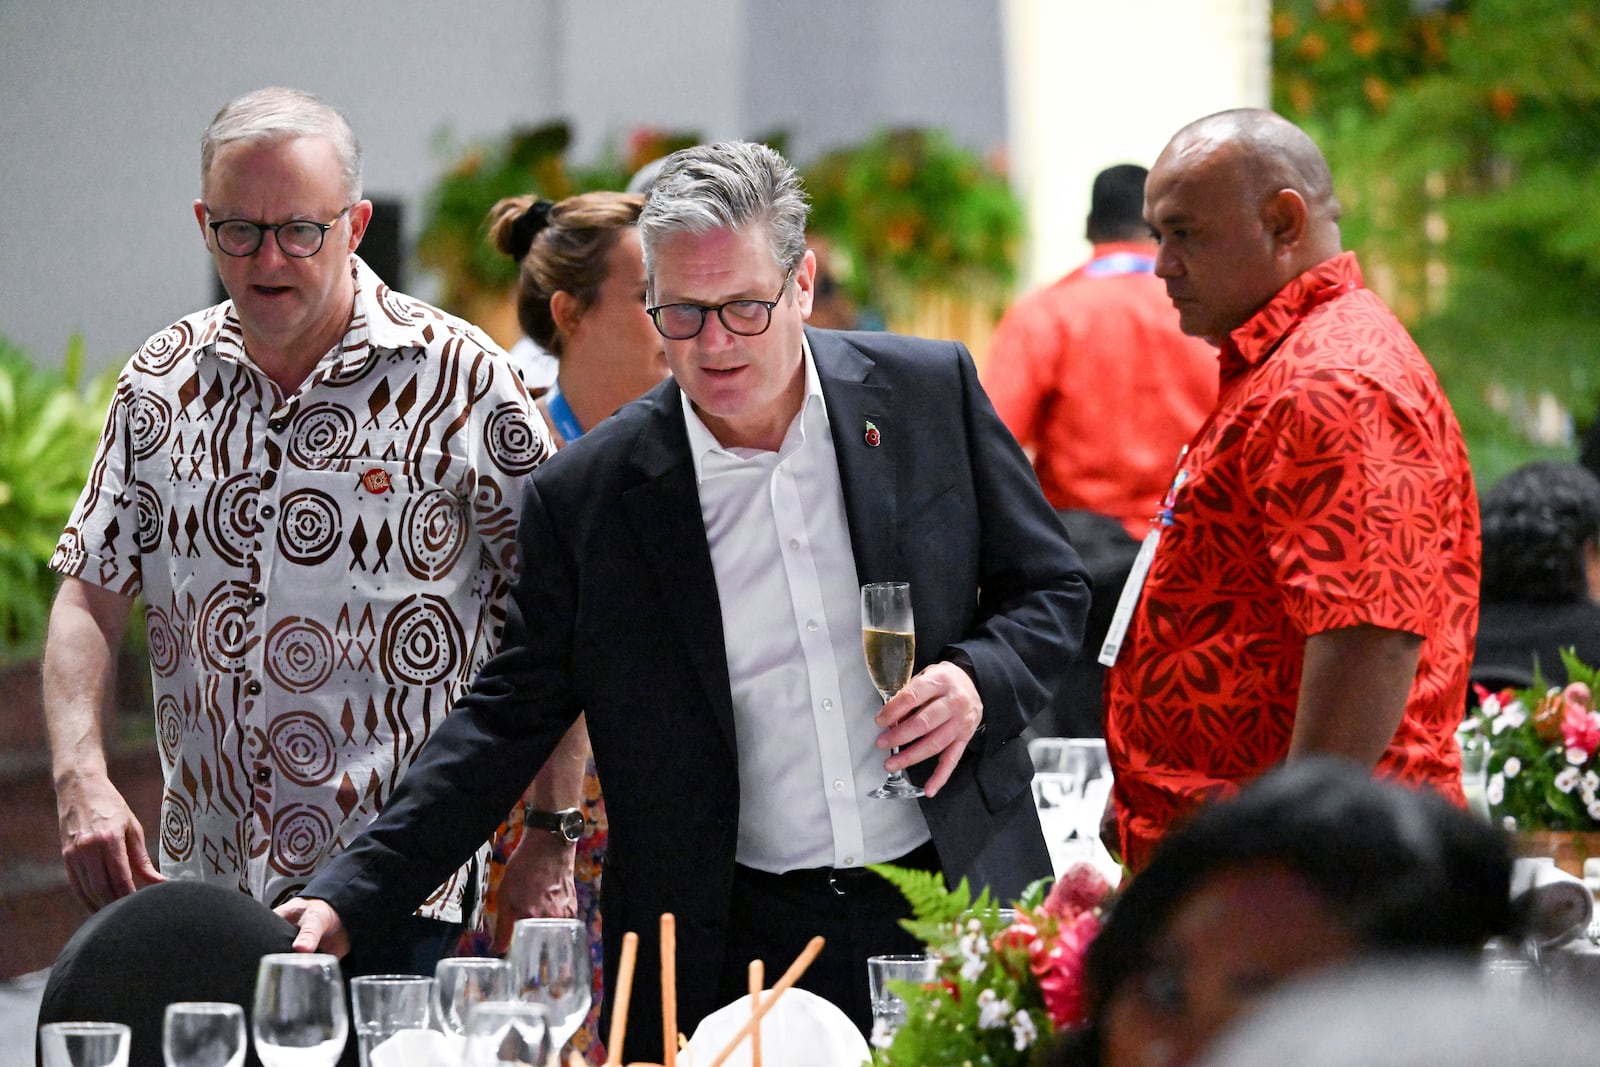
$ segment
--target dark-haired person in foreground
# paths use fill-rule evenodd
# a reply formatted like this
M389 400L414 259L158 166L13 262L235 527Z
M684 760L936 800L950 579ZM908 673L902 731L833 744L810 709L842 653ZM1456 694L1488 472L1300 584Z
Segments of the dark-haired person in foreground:
M1088 595L1082 569L1018 446L994 414L962 344L806 328L816 270L804 233L807 209L795 170L765 145L730 142L676 152L656 177L640 220L652 312L674 377L563 449L528 482L519 535L525 579L515 588L505 651L484 670L388 808L389 818L283 912L301 927L300 948L356 946L497 822L579 713L584 712L611 823L602 900L607 971L614 974L625 932L641 937L623 1058L660 1061L659 919L676 916L678 1021L682 1030L745 993L752 958L778 974L820 933L827 944L800 983L840 1006L865 1032L870 1026L865 959L918 946L897 923L909 910L897 890L863 868L878 861L937 871L1007 897L1051 872L1029 786L1033 769L1018 736L1078 650ZM894 699L882 706L863 664L859 585L874 581L909 581L916 618L915 675ZM889 769L907 769L929 794L920 801L868 797Z
M1505 834L1431 792L1375 780L1359 763L1320 756L1287 765L1244 788L1235 797L1206 807L1161 842L1147 868L1120 893L1086 960L1091 1023L1085 1032L1065 1040L1056 1063L1064 1067L1174 1067L1192 1062L1218 1033L1279 984L1323 970L1380 958L1423 958L1472 964L1488 939L1515 930L1510 892L1512 856Z

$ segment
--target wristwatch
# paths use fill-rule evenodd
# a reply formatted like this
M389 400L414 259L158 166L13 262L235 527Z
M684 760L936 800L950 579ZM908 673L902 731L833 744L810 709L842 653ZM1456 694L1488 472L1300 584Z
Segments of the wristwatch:
M524 813L525 825L557 834L569 843L575 843L580 839L585 828L585 820L581 811L575 807L553 812L529 808Z

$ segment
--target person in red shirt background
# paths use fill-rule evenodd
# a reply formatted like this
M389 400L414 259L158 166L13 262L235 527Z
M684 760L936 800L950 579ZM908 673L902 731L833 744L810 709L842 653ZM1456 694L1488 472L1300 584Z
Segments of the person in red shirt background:
M1117 597L1142 538L1171 479L1174 460L1217 400L1217 362L1215 346L1184 334L1161 281L1154 274L1156 245L1142 216L1145 167L1123 163L1101 171L1094 180L1085 236L1094 245L1090 260L1058 280L1016 301L997 326L982 377L1000 418L1030 453L1044 494L1062 518L1095 583L1084 648L1097 651L1105 635ZM1100 737L1102 669L1089 654L1079 662L1056 695L1051 716L1042 716L1031 732Z
M1479 537L1477 500L1458 424L1428 362L1384 303L1365 287L1354 254L1341 251L1338 204L1323 154L1303 131L1271 111L1244 109L1211 115L1179 130L1153 166L1145 190L1145 217L1160 241L1156 267L1187 333L1215 342L1221 350L1221 394L1216 408L1192 440L1158 520L1147 578L1132 577L1123 596L1135 604L1125 637L1113 630L1101 657L1115 662L1107 676L1107 742L1115 777L1113 804L1122 858L1134 872L1142 868L1167 829L1206 800L1229 793L1283 760L1324 753L1354 759L1386 778L1430 786L1461 803L1459 752L1453 735L1463 713L1478 607Z

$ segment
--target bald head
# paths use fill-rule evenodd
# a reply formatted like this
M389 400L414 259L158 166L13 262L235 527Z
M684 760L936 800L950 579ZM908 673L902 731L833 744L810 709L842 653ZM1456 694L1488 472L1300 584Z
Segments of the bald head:
M1185 330L1218 343L1255 313L1290 281L1340 252L1339 207L1326 161L1314 142L1298 127L1268 110L1238 109L1207 116L1180 129L1159 156L1146 184L1145 218L1162 243L1156 272L1165 279Z
M1220 112L1192 122L1173 136L1166 151L1198 156L1221 153L1221 157L1232 161L1252 194L1263 198L1284 189L1293 190L1305 200L1309 212L1336 226L1341 208L1334 194L1331 174L1323 153L1302 129L1272 111L1246 108Z

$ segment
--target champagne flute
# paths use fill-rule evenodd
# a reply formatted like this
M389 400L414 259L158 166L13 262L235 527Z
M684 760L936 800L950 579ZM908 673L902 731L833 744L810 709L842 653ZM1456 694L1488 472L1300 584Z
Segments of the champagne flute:
M244 1060L246 1048L244 1010L239 1004L219 1002L176 1002L165 1007L161 1050L166 1067L240 1067Z
M913 672L915 657L915 637L909 585L903 582L863 584L861 593L863 648L868 672L884 703L908 684ZM889 772L884 783L867 795L876 798L913 798L925 796L924 791L909 780L902 771Z
M511 962L515 978L515 990L521 1000L540 1006L544 1010L552 1052L558 1053L581 1025L591 1006L591 966L587 927L578 919L527 918L516 921L507 958Z
M256 1054L265 1067L334 1067L347 1044L348 1020L341 972L335 956L292 952L263 955L259 966L252 1019L252 1025Z

